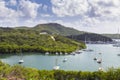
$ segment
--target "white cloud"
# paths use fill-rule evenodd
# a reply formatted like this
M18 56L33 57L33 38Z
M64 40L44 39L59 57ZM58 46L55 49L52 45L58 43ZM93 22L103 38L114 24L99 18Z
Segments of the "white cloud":
M53 13L60 17L69 16L82 16L95 17L110 18L116 17L120 17L120 0L51 0L52 5L53 5L52 7Z
M34 19L34 17L35 19L38 13L38 8L39 8L41 4L39 4L32 2L28 0L20 0L20 10L22 11L23 17L32 18Z
M42 9L45 11L49 10L48 9L48 6L47 5L43 5Z
M120 13L120 0L93 0L95 1L91 1L90 3L94 9L95 7L96 9L94 11L95 14L100 16L101 17L106 17L104 18L109 17L119 17Z
M12 22L16 23L17 18L18 20L18 15L16 11L10 8L6 7L6 2L4 1L0 1L0 24L2 25L11 24Z
M93 32L100 32L98 33L103 32L101 33L114 32L114 34L116 30L114 28L116 23L116 27L118 25L120 25L120 0L51 0L52 6L53 4L52 9L53 13L58 17L61 17L66 18L66 16L68 17L72 17L73 19L73 21L69 22L70 21L66 22L63 21L63 24L68 24L77 29L82 30ZM77 15L78 18L76 20L74 19Z
M33 26L40 23L55 22L62 24L68 27L72 27L76 29L88 31L93 32L114 32L115 34L116 28L115 29L113 28L119 25L120 25L120 0L51 0L52 5L52 9L53 15L51 12L51 7L47 7L50 5L43 4L39 4L35 2L31 2L34 0L0 0L0 26L3 25L18 26L22 25L29 26ZM19 8L17 11L16 8L19 7ZM39 9L39 13L38 11ZM54 16L55 15L57 16Z
M53 17L51 15L47 14L41 14L41 17L46 17L48 18Z
M52 7L53 13L59 16L59 17L70 16L82 15L86 13L88 10L88 5L87 0L51 0L53 6Z
M19 26L24 26L33 27L37 25L38 24L49 23L51 21L47 20L41 19L36 20L31 19L24 21L23 24L19 24Z
M26 0L20 0L19 4L18 2L17 4L16 0L12 0L8 1L8 2L4 0L0 0L0 26L9 26L7 25L12 26L19 26L21 23L21 19L22 17L25 23L25 20L28 20L25 18L31 19L35 19L37 15L38 12L37 11L40 5L40 4L30 2L32 1ZM13 7L15 8L19 7L20 9L17 10L7 6L13 6L13 3L15 5L16 4L18 5ZM23 22L22 24L24 24Z
M10 0L9 3L12 7L13 6L17 5L17 1L15 0Z

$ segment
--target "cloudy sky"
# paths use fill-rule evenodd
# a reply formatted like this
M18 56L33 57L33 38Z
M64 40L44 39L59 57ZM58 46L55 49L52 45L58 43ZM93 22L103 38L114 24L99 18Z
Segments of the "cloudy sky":
M55 23L59 23L68 27L71 27L77 29L81 31L85 31L99 33L117 33L119 28L120 28L120 0L0 0L0 26L8 27L23 26L30 26L30 27L34 26L38 24L45 23L50 23L54 22Z

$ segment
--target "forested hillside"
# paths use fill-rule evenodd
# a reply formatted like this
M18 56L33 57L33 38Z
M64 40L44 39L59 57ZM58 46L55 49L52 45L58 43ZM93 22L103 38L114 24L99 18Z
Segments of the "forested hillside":
M80 43L70 39L63 37L59 35L53 34L55 35L45 34L41 34L41 32L30 29L24 29L8 28L0 28L0 53L18 53L22 51L23 52L42 52L40 53L48 52L52 53L59 52L57 53L61 52L65 53L65 52L69 53L73 51L74 51L79 48L80 49L85 48L85 46L82 42Z
M85 33L80 35L75 35L67 36L68 38L73 39L79 41L94 41L92 42L99 41L108 42L112 42L112 39L108 37L100 35L100 34L89 33Z

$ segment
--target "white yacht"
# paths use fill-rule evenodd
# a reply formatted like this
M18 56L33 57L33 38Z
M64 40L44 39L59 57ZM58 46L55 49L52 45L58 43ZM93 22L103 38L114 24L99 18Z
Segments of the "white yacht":
M113 44L113 47L120 47L120 42L118 43Z
M81 54L82 52L78 50L76 50L75 53L77 54Z
M83 51L89 52L93 52L93 50L91 49L83 49Z
M57 63L58 60L56 58L55 67L54 65L53 70L59 70L60 67Z
M20 64L22 64L24 62L22 52L21 50L21 56L19 57L21 57L19 61L17 62Z
M54 65L53 70L59 70L60 66L55 66Z
M113 47L120 47L120 40L119 39L114 41L117 43L113 44ZM119 34L120 36L119 31L119 27L118 30L118 36L116 37L120 38L120 37Z
M98 68L99 71L103 71L103 68L101 67Z
M20 64L24 62L24 61L25 60L21 59L17 62Z
M67 58L65 58L64 57L63 62L66 62L67 60Z
M47 55L49 55L49 52L44 53Z

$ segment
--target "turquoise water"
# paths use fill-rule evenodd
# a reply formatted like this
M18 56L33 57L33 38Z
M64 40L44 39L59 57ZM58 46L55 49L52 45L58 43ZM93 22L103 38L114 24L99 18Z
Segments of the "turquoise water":
M101 58L102 58L102 66L104 69L105 70L109 68L109 67L113 67L117 68L120 67L120 56L118 56L116 55L120 53L120 48L114 47L113 48L112 44L88 44L87 47L88 49L92 49L95 51L91 52L87 52L83 51L82 52L81 54L71 55L43 55L36 53L27 55L28 54L23 55L24 63L20 65L26 66L24 67L29 67L36 68L41 70L45 69L48 70L52 70L55 65L55 60L58 59L58 64L60 67L60 69L65 70L74 70L81 71L79 70L86 71L97 71L100 65L95 61L93 59L94 57ZM20 58L20 56L18 55L1 55L0 58L2 61L11 65L19 64L18 63L18 62ZM67 61L65 62L63 62L64 57L65 58L67 58ZM98 53L102 53L101 55Z

